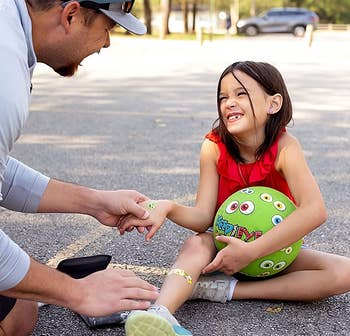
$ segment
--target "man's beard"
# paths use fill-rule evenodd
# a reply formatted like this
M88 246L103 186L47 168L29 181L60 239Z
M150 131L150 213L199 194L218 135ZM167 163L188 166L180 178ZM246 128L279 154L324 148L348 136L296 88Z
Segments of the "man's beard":
M61 68L54 69L54 71L58 73L60 75L66 77L70 77L74 75L77 71L80 64L70 64L70 65L59 67Z

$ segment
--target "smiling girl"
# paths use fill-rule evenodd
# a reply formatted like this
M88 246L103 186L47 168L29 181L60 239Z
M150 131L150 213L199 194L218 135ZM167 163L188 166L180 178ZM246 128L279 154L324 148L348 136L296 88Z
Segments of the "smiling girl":
M129 218L120 223L121 234L135 225L149 228L146 239L151 239L163 223L166 217L177 224L197 232L185 242L174 265L165 280L158 299L148 311L136 311L130 314L126 324L126 335L148 335L193 335L181 326L172 315L188 299L203 299L219 302L238 299L262 299L308 301L321 299L349 291L350 287L350 259L344 257L303 248L294 262L277 276L256 281L252 278L242 278L237 272L256 259L271 254L297 241L321 225L326 219L326 210L319 188L307 164L301 147L297 139L288 133L285 128L292 119L292 104L282 76L276 68L267 63L249 62L236 62L225 69L218 82L217 103L219 116L212 131L207 134L202 146L200 158L200 178L196 201L193 207L184 206L168 200L152 201L152 208L148 202L144 204L152 209L150 219L143 221ZM298 208L274 228L257 239L248 243L233 237L215 237L219 241L228 245L219 252L215 249L213 236L210 231L216 211L228 196L241 189L253 186L264 186L276 189L288 196ZM220 274L199 276L220 270Z

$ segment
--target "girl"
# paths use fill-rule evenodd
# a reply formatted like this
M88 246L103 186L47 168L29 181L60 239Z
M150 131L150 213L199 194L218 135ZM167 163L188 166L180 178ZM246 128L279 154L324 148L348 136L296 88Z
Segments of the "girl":
M271 64L251 62L236 62L225 69L219 80L217 94L218 118L214 127L203 142L200 157L200 178L195 207L188 207L165 200L146 202L145 206L152 209L150 219L143 222L127 217L118 224L121 234L135 226L142 226L150 229L145 238L150 240L168 216L171 221L199 233L185 242L174 265L165 280L158 299L148 311L135 311L129 315L126 325L126 335L193 335L181 326L172 315L186 300L199 298L219 302L240 299L261 299L311 301L346 292L350 290L350 259L309 249L302 249L295 261L277 276L259 281L240 277L236 273L254 260L279 250L302 238L326 221L326 210L319 188L305 160L302 149L297 139L288 133L285 128L292 118L292 107L290 98L281 74ZM229 195L248 186L268 186L283 192L296 204L297 209L277 226L256 240L247 243L233 237L216 237L218 241L227 243L227 247L217 253L212 235L208 230L212 224L216 211ZM219 270L221 274L202 276Z

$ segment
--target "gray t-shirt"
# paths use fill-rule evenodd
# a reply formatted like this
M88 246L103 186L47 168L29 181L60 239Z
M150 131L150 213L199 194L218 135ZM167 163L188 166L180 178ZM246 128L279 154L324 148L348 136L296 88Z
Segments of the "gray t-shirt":
M20 212L36 212L41 198L47 186L49 178L9 156L15 142L19 138L28 117L31 86L31 79L36 62L32 41L31 22L26 5L25 0L0 0L0 206ZM0 291L14 287L22 280L28 271L30 262L29 256L0 229Z

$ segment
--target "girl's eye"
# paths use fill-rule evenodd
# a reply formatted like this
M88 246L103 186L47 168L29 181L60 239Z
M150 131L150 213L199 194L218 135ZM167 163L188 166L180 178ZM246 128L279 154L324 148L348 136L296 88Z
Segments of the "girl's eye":
M241 91L237 93L237 96L246 95L246 92L245 91Z
M221 102L228 99L226 98L228 97L223 96L221 97L219 97L219 101Z

